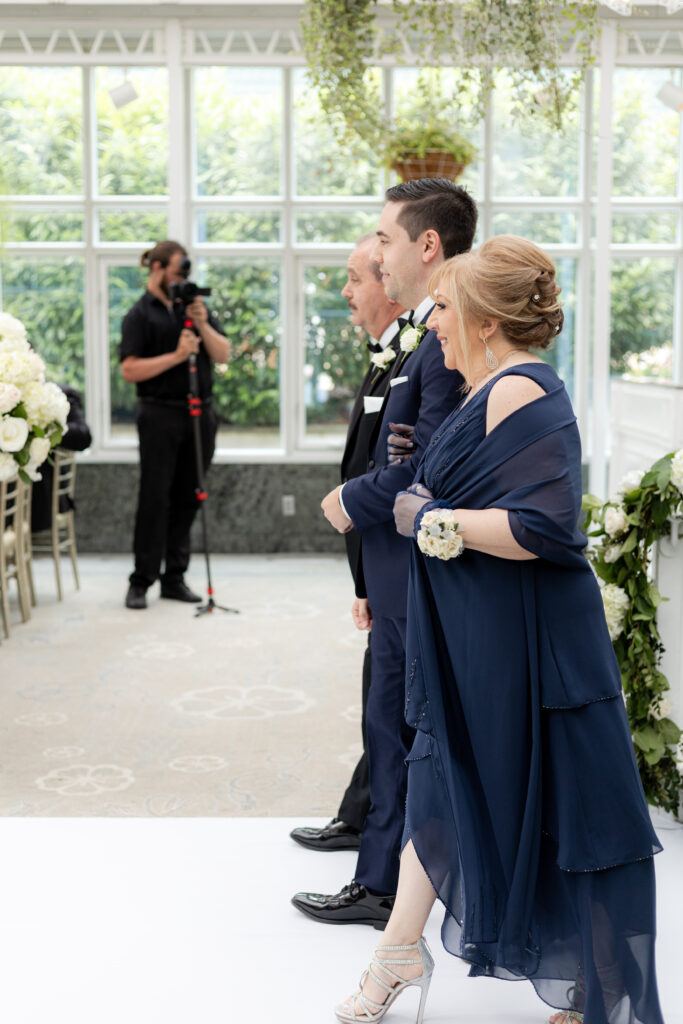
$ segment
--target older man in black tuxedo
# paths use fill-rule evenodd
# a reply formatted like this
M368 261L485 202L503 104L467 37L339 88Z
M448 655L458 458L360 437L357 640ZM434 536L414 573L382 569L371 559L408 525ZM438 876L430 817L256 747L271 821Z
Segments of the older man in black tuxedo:
M405 308L386 296L378 263L372 259L376 238L374 231L359 238L347 264L347 282L341 293L348 303L353 325L362 328L369 334L370 364L357 394L350 416L345 447L341 463L341 479L343 483L366 472L390 375L387 369L398 355L399 331L406 321L398 318ZM335 817L323 828L300 827L293 830L290 837L307 848L318 850L359 849L360 837L370 806L367 757L364 749ZM369 610L363 567L363 542L361 533L350 531L346 535L347 554L355 588L352 616L357 629L369 631L362 672L362 734L365 747L365 712L370 684L371 614Z

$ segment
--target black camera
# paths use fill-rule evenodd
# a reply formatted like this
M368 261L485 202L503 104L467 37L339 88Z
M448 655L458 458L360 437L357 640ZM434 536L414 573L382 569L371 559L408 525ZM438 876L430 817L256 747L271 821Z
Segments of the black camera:
M174 303L181 303L184 307L190 304L199 296L211 296L211 288L202 288L190 280L185 280L181 282L174 282L169 284L169 296ZM191 269L191 262L188 257L184 257L180 262L179 269L184 278L188 279Z

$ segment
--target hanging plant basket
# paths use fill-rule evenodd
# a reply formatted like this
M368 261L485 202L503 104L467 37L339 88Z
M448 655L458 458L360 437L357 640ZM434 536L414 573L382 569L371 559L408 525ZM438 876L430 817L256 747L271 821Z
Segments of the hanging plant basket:
M459 161L450 153L436 149L427 149L424 156L420 156L416 153L406 153L391 164L392 169L396 171L403 181L409 181L424 178L445 178L455 181L460 176L467 165Z

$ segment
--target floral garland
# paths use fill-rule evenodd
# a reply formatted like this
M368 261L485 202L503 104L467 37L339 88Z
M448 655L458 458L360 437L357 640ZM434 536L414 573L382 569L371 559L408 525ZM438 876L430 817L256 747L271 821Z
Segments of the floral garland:
M651 544L669 532L671 520L683 515L683 449L660 458L647 472L635 471L628 474L620 484L616 498L604 503L593 495L584 495L583 507L587 514L586 526L595 526L588 534L599 542L589 550L588 557L601 583L606 619L621 673L624 695L639 769L648 801L676 814L678 810L683 770L683 752L680 747L681 730L669 716L665 694L670 688L667 678L659 669L663 648L656 621L656 612L662 598L649 575Z
M57 384L45 381L45 367L42 358L30 347L23 324L8 313L0 312L0 481L10 480L18 474L25 483L40 479L39 467L47 458L51 450L60 442L65 431L69 406L67 397Z

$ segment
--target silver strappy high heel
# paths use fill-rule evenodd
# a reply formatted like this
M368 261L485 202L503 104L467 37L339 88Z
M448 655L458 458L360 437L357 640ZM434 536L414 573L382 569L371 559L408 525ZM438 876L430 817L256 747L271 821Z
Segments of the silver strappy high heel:
M417 942L409 945L389 946L380 946L376 949L369 967L361 977L358 991L345 1002L335 1008L336 1017L345 1024L375 1024L382 1020L391 1005L401 992L410 986L420 987L421 992L416 1024L422 1024L425 1003L434 967L434 961L425 939L421 937ZM376 983L388 993L383 1003L377 1003L363 994L362 987L369 973ZM406 980L390 969L390 965L417 965L422 964L422 974L416 978ZM377 952L406 952L415 950L420 956L411 959L379 958ZM360 1008L360 1012L356 1014L356 1003ZM380 976L379 971L382 971L384 976Z

